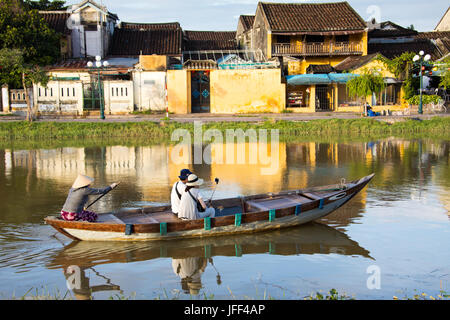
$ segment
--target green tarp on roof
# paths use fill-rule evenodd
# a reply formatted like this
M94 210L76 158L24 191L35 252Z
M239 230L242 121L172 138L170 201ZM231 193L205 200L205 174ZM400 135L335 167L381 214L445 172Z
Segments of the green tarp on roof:
M343 83L347 83L350 79L359 75L348 73L330 73L328 74L309 74L293 75L285 77L288 85L308 85L320 84Z

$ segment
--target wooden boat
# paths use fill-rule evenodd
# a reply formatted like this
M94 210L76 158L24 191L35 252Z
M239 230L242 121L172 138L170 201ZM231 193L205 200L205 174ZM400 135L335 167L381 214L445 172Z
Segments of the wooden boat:
M97 222L93 223L78 221L66 221L57 216L52 216L45 218L45 222L63 234L75 240L108 241L168 240L201 237L216 236L228 234L249 233L299 225L322 218L339 208L351 199L368 184L375 174L371 174L358 180L344 183L312 188L249 196L215 200L211 202L216 211L216 217L193 220L182 220L172 214L170 205L132 209L123 209L115 213L100 214Z

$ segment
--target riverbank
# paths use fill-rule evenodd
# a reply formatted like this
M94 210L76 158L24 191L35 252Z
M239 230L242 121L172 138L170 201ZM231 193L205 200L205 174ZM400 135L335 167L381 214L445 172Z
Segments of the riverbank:
M281 139L291 139L296 137L319 136L354 136L393 135L399 136L424 135L428 137L438 136L441 138L450 137L450 117L433 117L429 119L409 119L391 123L368 118L346 119L320 119L305 121L292 121L272 119L258 122L203 122L202 130L215 129L224 132L228 129L240 129L244 130L253 129L278 129ZM185 129L190 132L194 132L194 123L169 120L162 120L158 122L148 121L105 122L93 121L39 121L30 123L25 121L0 121L0 140L53 139L104 138L139 138L154 139L159 141L170 140L172 132L177 129Z

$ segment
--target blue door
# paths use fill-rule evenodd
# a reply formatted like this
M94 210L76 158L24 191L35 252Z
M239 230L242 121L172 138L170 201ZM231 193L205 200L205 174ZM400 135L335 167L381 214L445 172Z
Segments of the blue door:
M209 70L203 71L191 71L191 99L192 113L202 113L200 112L206 113L210 112L210 85Z

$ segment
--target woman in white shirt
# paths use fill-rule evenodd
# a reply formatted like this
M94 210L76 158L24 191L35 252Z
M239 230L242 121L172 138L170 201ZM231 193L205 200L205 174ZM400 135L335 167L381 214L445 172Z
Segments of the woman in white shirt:
M203 184L203 179L198 178L195 174L189 174L186 184L186 189L182 194L179 208L178 217L182 219L187 219L192 220L199 219L207 217L215 217L215 209L211 207L207 207L204 201L199 193L199 186Z

